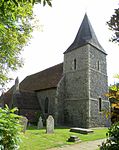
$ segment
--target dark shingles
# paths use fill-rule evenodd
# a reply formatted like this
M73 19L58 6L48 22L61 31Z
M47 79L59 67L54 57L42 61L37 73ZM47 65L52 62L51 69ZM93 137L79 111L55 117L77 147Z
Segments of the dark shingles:
M72 51L75 49L76 49L85 45L88 44L92 45L101 51L106 54L105 50L104 50L98 41L98 40L93 29L91 24L87 16L87 15L86 13L82 22L78 32L74 41L71 45L64 53L64 54Z
M21 90L34 91L46 89L51 88L57 87L57 85L61 78L63 73L63 63L56 65L47 69L32 75L26 77L20 84L20 88Z

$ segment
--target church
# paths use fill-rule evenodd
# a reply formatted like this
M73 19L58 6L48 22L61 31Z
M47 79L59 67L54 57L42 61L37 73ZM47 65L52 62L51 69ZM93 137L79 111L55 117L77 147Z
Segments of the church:
M42 71L28 76L19 84L18 78L16 79L15 84L11 89L2 95L3 102L11 107L18 107L20 115L26 116L30 122L37 122L39 114L43 118L44 124L48 115L52 115L55 121L55 125L60 125L80 127L86 128L103 126L107 126L108 119L103 115L103 110L109 110L109 100L105 95L108 91L108 81L107 72L106 53L98 41L98 40L90 22L86 13L85 15L73 43L69 47L64 53L64 62L49 68Z

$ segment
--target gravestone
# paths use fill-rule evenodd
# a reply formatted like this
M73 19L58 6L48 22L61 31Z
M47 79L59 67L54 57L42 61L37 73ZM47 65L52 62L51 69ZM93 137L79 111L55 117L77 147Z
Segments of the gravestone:
M21 116L19 120L20 123L22 127L22 130L20 130L24 133L25 133L27 126L28 120L25 116Z
M50 115L49 115L46 121L46 133L54 133L54 118Z
M93 133L94 131L90 129L80 128L72 128L71 127L70 132L73 132L83 134Z
M69 139L68 137L68 142L77 142L81 141L77 136L73 135L71 135Z
M40 116L38 121L37 128L38 129L39 129L43 128L43 124L42 117Z

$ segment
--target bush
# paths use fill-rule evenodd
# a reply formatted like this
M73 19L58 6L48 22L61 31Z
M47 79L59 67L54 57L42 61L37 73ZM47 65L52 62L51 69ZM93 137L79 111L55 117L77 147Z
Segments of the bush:
M100 150L119 150L119 122L118 122L114 124L109 128L107 134L106 132L107 139L105 143L102 143L101 147L100 145Z
M5 105L5 108L4 109L0 108L0 150L17 150L19 148L19 144L18 146L20 140L19 136L21 128L20 124L19 123L19 119L20 117L14 113L16 112L14 111L17 111L17 108L14 108L10 110L7 105L6 107Z

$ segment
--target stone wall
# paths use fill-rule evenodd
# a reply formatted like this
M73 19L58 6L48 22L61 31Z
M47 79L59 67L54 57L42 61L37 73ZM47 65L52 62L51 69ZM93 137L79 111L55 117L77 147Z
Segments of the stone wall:
M39 103L41 107L42 115L44 120L47 120L45 119L49 116L47 115L52 115L54 118L55 114L55 104L56 92L56 88L52 88L50 89L44 90L37 92L37 96L39 101ZM48 109L48 113L45 113L45 102L46 96L49 100Z
M99 109L99 98L101 98L101 110L108 110L109 108L109 103L108 99L105 95L108 91L107 73L106 55L107 54L105 54L99 50L92 46L90 46L89 61L90 66L89 69L89 95L90 99L89 103L90 113L89 111L90 123L90 127L103 126L105 126L107 124L107 120L105 116Z
M94 47L89 44L87 45L79 48L64 55L64 67L63 69L65 77L65 93L64 114L64 122L67 124L73 125L81 127L89 127L104 126L107 124L107 120L100 110L99 109L99 98L101 98L101 104L102 110L110 108L109 107L109 103L108 99L105 95L108 91L107 73L106 54ZM75 58L76 60L76 68L75 70L73 62Z
M100 72L90 69L89 76L90 74L90 90L89 88L90 92L90 97L96 99L100 97L103 99L106 99L107 101L107 97L105 95L108 91L107 76L104 74L103 74Z
M63 69L63 73L66 73L74 71L87 69L89 63L88 56L88 45L86 46L84 46L80 48L74 50L68 53L64 54L64 60ZM74 59L76 59L76 70L74 70L73 63Z
M27 117L28 121L31 123L36 123L38 120L39 115L41 112L40 106L38 102L38 100L36 96L36 93L32 92L24 92L26 91L22 92L24 91L17 93L13 95L13 107L17 107L19 111L18 110L18 114L23 116Z
M65 95L64 114L64 121L66 125L74 126L79 127L88 127L89 121L89 90L88 86L89 82L88 77L88 68L89 64L88 45L86 46L84 46L73 51L65 54L64 57L64 67L63 69L65 77ZM76 70L73 66L73 61L76 60Z
M56 108L55 106L56 110L55 115L56 124L59 125L64 125L64 105L65 91L64 93L65 89L64 91L65 84L64 80L65 82L65 77L63 76L59 82L57 86L56 96L55 100L55 104Z
M91 100L90 101L90 107L91 105L90 113L90 117L91 115L90 120L90 126L88 127L97 127L106 126L110 126L110 119L106 117L106 113L103 113L103 110L108 110L109 106L109 102L105 101L102 101L102 109L101 113L99 110L99 106L98 102L99 104L98 100L94 99L93 99Z
M107 67L106 58L106 54L94 47L90 45L89 46L89 62L90 68L91 68L98 71L98 72L102 72L100 73L107 75ZM98 70L98 60L99 62L99 67L100 67Z
M81 99L87 99L89 97L88 92L88 73L86 69L85 70L81 70L73 72L68 72L70 73L64 74L66 75L65 78L65 99L75 99L75 98L80 100Z
M86 99L67 99L69 100L65 100L65 104L64 115L64 124L68 126L78 127L87 128L88 128L89 124L88 126L89 122L88 111L88 100Z

